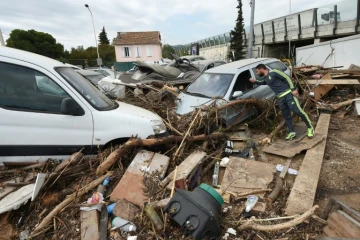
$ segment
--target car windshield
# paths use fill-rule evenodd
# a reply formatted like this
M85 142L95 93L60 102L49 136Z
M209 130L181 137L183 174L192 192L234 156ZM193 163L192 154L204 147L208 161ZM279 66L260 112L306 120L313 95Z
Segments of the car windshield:
M100 75L86 75L85 77L89 79L89 80L95 84L99 84L97 83L105 77L103 74L98 74Z
M118 104L115 102L109 99L106 95L101 92L92 84L71 68L66 68L60 67L55 69L68 83L76 89L76 91L80 93L92 106L98 110L109 110L117 108Z
M212 98L215 97L224 97L231 83L234 76L233 74L224 74L208 73L204 73L201 75L193 82L187 87L186 92L190 94L191 95L195 95Z
M194 65L198 70L199 68L200 73L201 72L204 70L205 66L206 65L194 63L191 65Z

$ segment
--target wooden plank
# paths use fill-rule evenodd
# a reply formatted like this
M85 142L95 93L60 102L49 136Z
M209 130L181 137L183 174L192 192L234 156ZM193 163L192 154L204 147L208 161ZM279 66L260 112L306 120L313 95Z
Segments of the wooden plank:
M327 219L330 212L334 211L339 209L346 213L353 218L358 222L360 222L360 213L349 207L344 203L332 197L328 203L321 217L321 218L326 219Z
M144 195L143 188L144 188L143 179L143 175L144 173L141 169L145 167L150 167L150 173L156 172L163 173L167 169L169 162L169 158L165 156L163 157L159 156L152 152L143 150L138 152L118 184L113 191L110 196L110 200L115 202L121 199L125 199L130 202L138 206L142 206L145 201L147 201L148 197Z
M331 237L340 237L343 235L335 229L333 228L329 225L328 225L324 227L323 232L324 232L326 236Z
M285 214L290 215L301 214L310 209L313 205L314 200L324 155L325 148L328 131L330 120L331 114L321 114L318 121L315 132L316 135L320 134L324 136L324 140L314 147L312 149L308 150L304 158L298 174L288 199Z
M350 236L347 237L359 237L360 235L360 223L358 222L354 219L344 212L340 210L331 213L329 219L334 219L334 222L341 228Z
M177 179L175 180L186 179L194 169L200 165L203 159L206 155L206 153L202 151L196 151L191 154L178 166L177 171ZM172 171L162 182L163 186L164 186L169 183L169 187L171 188L171 184L170 182L173 180L174 175L174 171Z
M314 98L317 100L321 99L324 95L330 91L335 85L320 85L313 89L314 93ZM328 73L321 79L324 80L330 80L332 79L330 74Z
M290 159L292 158L288 159L283 167L283 169L279 176L280 178L284 178L285 177L288 170L290 166L292 159Z
M230 160L227 165L221 186L221 190L224 192L225 190L236 194L246 193L252 190L262 189L266 188L273 180L273 175L276 171L275 166L271 164L249 160L241 158L234 157L230 157ZM257 194L260 196L261 194ZM237 179L234 181L232 180Z
M98 240L99 238L99 212L96 210L93 210L89 211L82 211L80 212L81 224L81 239L84 240Z
M291 158L305 150L307 150L313 148L313 147L324 139L324 135L320 134L316 134L314 138L308 139L307 137L298 142L296 141L279 141L272 144L263 148L262 151L268 153L289 158Z
M336 232L337 236L342 237L346 237L348 238L352 236L339 224L339 220L337 218L337 214L336 216L337 211L330 213L327 223L328 221L328 226L334 231Z
M323 85L359 85L360 83L358 80L354 79L344 79L328 80L324 80L320 79L322 80L307 80L307 83L310 85L318 85L316 84Z

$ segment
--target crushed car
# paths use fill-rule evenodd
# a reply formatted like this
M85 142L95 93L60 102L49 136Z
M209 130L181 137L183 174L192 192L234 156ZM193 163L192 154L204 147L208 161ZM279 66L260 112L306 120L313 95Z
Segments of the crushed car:
M235 100L251 98L260 99L270 99L275 97L274 92L266 85L257 85L249 82L249 78L260 79L262 78L256 75L255 67L260 63L264 64L270 69L275 69L283 71L288 75L290 75L290 70L283 63L276 59L272 58L259 58L255 59L248 59L236 61L207 70L203 73L184 89L179 95L177 99L177 103L176 114L183 115L190 113L203 105L209 105L215 101L220 105L228 103ZM242 122L251 117L258 114L255 107L248 109L244 106L240 106L237 108L232 108L220 112L224 123L228 126Z

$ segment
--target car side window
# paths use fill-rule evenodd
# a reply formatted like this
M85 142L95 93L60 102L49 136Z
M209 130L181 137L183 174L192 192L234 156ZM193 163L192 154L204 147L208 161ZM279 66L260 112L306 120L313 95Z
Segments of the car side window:
M276 61L266 64L269 68L278 70L283 72L287 70L287 69L286 65L278 61Z
M30 68L7 63L0 62L0 107L3 108L16 111L27 111L47 113L57 114L61 114L61 107L63 99L67 98L71 98L57 83L42 73Z
M238 76L236 80L235 84L232 91L232 94L237 91L240 91L245 92L252 89L253 87L253 85L249 80L251 77L250 71L248 70L244 70L246 71L241 72Z

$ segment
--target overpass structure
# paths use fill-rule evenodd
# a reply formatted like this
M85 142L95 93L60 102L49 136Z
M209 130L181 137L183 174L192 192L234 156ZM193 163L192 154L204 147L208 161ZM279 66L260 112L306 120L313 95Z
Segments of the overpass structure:
M279 18L256 24L254 25L253 57L295 58L296 48L353 35L360 33L360 0L345 0L335 5L316 8L296 13ZM231 36L229 32L183 45L174 46L176 52L190 51L189 53L195 52L210 59L214 59L227 60L228 55L231 50L230 42ZM249 36L248 32L244 30L244 37L246 44Z

